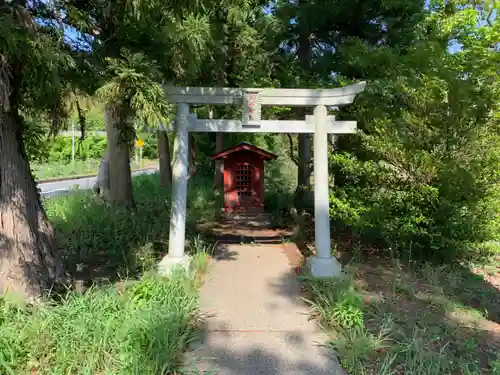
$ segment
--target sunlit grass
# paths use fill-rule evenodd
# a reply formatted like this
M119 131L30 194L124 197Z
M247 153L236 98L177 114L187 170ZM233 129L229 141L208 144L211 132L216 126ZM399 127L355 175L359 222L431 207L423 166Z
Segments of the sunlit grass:
M200 285L200 275L207 273L212 247L200 237L192 235L196 221L213 220L219 204L209 182L190 180L186 250L192 257L189 273L178 271L168 278L157 276L156 269L159 259L167 252L170 211L170 191L160 188L158 174L134 178L134 194L138 209L131 211L105 202L92 196L91 192L78 192L60 197L44 199L44 205L57 233L59 251L63 253L68 272L76 279L84 279L86 291L69 291L35 306L27 306L10 296L0 297L0 374L46 374L50 375L69 374L99 375L104 374L138 375L143 374L159 375L172 374L182 366L182 354L195 336L200 320L197 289Z
M302 278L309 293L308 301L311 307L311 312L331 334L330 345L350 375L393 375L406 374L413 375L498 374L500 370L499 359L495 357L500 340L495 344L488 335L477 328L481 324L494 324L495 314L480 308L471 307L468 297L476 304L487 304L498 307L498 291L494 294L493 287L483 283L479 277L463 269L455 269L451 266L436 266L425 264L412 269L387 265L372 268L358 264L361 268L358 272L352 265L341 279L322 279Z
M109 373L118 374L163 374L168 373L181 365L181 355L195 335L198 306L198 297L192 283L185 274L179 273L168 279L153 275L146 275L139 281L124 281L118 286L92 287L82 295L70 293L57 303L46 302L28 311L14 307L7 302L0 303L0 314L4 319L0 326L0 374L22 374L32 369L44 374L66 374L70 373L91 374Z

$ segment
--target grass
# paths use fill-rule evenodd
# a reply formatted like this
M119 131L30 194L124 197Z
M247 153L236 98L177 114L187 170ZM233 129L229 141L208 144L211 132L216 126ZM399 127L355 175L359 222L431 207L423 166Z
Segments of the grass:
M439 266L428 264L403 265L394 261L375 261L359 260L347 267L345 277L338 279L316 280L305 276L303 281L310 294L311 311L331 334L331 346L337 353L345 369L352 375L376 374L380 375L413 374L418 375L451 374L500 374L500 289L493 284L486 274L481 274L463 266Z
M160 188L158 174L138 176L134 178L134 192L137 208L134 212L94 199L91 192L77 192L71 195L46 199L44 203L48 214L59 236L58 245L65 256L69 271L87 282L102 279L113 279L121 277L133 277L157 262L168 251L168 233L170 218L170 191ZM215 197L211 185L202 179L190 181L188 195L187 242L186 249L195 250L190 241L196 236L196 225L201 221L212 221L218 211L220 197Z
M32 163L31 167L37 180L43 180L68 177L77 176L95 175L98 171L100 160L88 159L90 160L75 160L75 163L55 162L40 164L36 164ZM143 160L142 166L133 159L131 162L131 169L139 169L143 167L158 166L158 160Z
M156 275L155 268L159 259L167 250L169 214L169 192L160 188L157 174L134 178L134 190L138 210L132 212L101 202L85 192L45 200L44 204L58 235L58 245L62 251L69 271L76 280L82 280L87 289L82 293L73 290L35 306L27 306L8 295L0 298L0 374L89 374L157 375L174 374L182 370L182 356L191 340L195 338L200 321L198 306L198 290L201 274L207 271L211 248L198 236L193 236L196 221L213 220L218 203L209 184L197 180L190 182L188 232L187 251L193 255L190 272L175 272L169 279Z
M187 345L195 337L198 302L197 293L189 279L182 272L168 279L151 275L144 276L138 281L124 281L120 286L92 287L82 295L70 293L57 303L48 302L27 313L26 309L16 308L4 302L2 314L5 318L0 336L2 351L1 372L9 374L35 373L46 374L169 374L181 365L181 356Z

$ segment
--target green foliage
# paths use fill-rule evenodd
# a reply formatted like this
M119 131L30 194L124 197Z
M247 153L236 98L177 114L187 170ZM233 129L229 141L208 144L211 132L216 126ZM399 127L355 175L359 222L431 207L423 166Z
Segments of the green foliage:
M489 374L495 371L497 352L494 332L478 335L476 330L470 327L470 321L476 326L491 324L498 320L495 314L486 316L478 311L485 304L493 304L486 310L495 311L499 301L497 290L479 276L462 267L442 266L438 267L428 263L421 269L405 268L399 261L396 265L364 262L357 271L352 263L343 279L321 280L305 278L306 286L310 294L312 312L331 334L330 346L335 350L344 369L353 375L387 375L403 373L412 375L453 374ZM346 323L333 317L335 309L340 305L352 306L338 317L347 316L348 312L359 308L365 319L359 324L352 324L353 317Z
M30 117L25 118L23 137L26 153L30 162L35 162L49 159L49 152L48 143L49 143L47 135L49 131L49 125L39 119L35 119Z
M152 129L159 127L160 124L168 124L170 121L170 116L171 108L166 99L161 85L155 81L159 76L159 72L154 63L150 61L142 54L138 53L134 54L124 49L121 54L120 58L107 58L107 71L110 79L101 87L96 92L97 96L110 105L116 112L119 117L119 121L123 121L122 126L131 125L130 121L136 120Z
M499 83L493 71L500 62L499 55L489 47L498 27L478 28L471 30L475 37L455 35L467 29L470 15L479 18L478 11L466 8L456 11L451 19L437 11L431 14L424 24L430 27L439 26L432 36L417 34L416 45L400 58L397 65L387 78L372 81L355 106L339 114L357 118L362 132L358 136L340 139L336 153L331 155L330 167L335 176L335 187L331 197L331 217L364 240L408 257L442 260L465 259L481 256L483 243L496 239L500 206L498 202L500 131L498 116ZM448 24L453 24L453 35L465 44L461 52L449 53L441 40L449 38Z
M0 79L2 83L0 90L0 105L4 111L11 111L21 117L21 111L34 117L45 115L50 118L52 130L58 130L62 128L69 114L63 100L64 93L67 88L67 82L65 74L74 68L75 62L65 49L60 48L59 33L48 23L40 22L41 18L35 21L32 8L28 8L14 4L3 4L0 8L0 32L3 36L0 40ZM17 126L22 130L22 118L16 117Z
M148 133L144 134L141 134L140 137L144 142L144 146L142 148L142 152L143 158L150 159L158 159L159 157L158 142L158 138L157 133ZM170 136L171 139L174 136ZM172 135L174 134L173 132Z
M71 161L72 153L72 138L65 136L57 136L51 139L41 138L39 142L31 138L27 145L29 145L27 152L33 162L40 163L59 163L66 164ZM98 135L90 134L85 137L82 141L78 139L75 140L75 158L80 161L93 160L99 160L103 155L106 149L106 137ZM143 151L143 159L158 159L158 143L156 134L152 133L143 133L139 135L144 142Z
M390 341L387 331L383 329L376 335L370 332L361 326L357 326L350 329L342 330L340 334L332 339L330 345L338 355L344 368L352 375L360 375L369 373L366 369L366 363L370 361L377 352L387 349L390 345ZM382 371L377 374L382 374Z
M104 153L106 146L106 137L91 135L86 137L83 141L75 140L75 155L79 160L96 159L100 159ZM49 147L48 158L40 162L55 162L68 163L71 161L72 153L72 137L58 136L46 145Z

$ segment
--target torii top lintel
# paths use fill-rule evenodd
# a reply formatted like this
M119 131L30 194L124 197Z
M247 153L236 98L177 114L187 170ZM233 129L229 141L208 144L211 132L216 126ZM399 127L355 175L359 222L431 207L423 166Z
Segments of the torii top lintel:
M277 106L314 106L318 105L335 106L351 104L357 95L365 90L366 81L355 84L339 88L327 89L305 89L283 88L236 88L216 87L212 88L208 87L186 87L164 86L164 92L171 102L193 104L241 104L245 94L257 94L260 100L260 105Z

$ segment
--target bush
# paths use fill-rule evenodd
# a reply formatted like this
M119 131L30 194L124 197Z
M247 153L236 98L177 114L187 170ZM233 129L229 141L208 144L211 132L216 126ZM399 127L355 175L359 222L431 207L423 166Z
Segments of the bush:
M157 134L155 133L146 133L140 135L141 139L145 140L144 141L143 151L143 158L148 159L158 159L159 157L158 142Z
M366 364L379 351L389 346L389 331L383 327L377 335L370 333L365 326L364 309L364 304L362 296L356 288L353 277L345 274L343 278L317 279L308 276L301 278L312 299L308 301L311 307L312 314L318 318L321 323L326 328L334 331L330 345L337 353L343 367L351 374L365 374Z
M497 121L492 115L498 102L490 88L475 84L473 79L464 81L462 70L453 71L448 66L416 76L403 75L373 82L351 111L350 116L357 118L361 131L356 136L338 138L337 151L330 156L330 170L336 176L331 198L331 216L339 225L346 227L365 242L399 255L428 260L447 261L477 258L481 256L483 244L498 238L498 221L500 217L499 181L500 177L500 140Z
M93 135L87 135L85 139L81 141L78 139L75 140L75 157L81 160L94 159L100 159L104 153L106 148L106 138L101 136ZM68 163L71 161L72 153L72 138L64 136L56 136L56 137L47 141L46 146L48 150L48 157L41 160L37 160L38 163L49 162Z
M366 243L388 250L390 254L423 260L448 261L460 259L475 259L483 255L483 244L498 238L498 216L500 205L491 188L476 182L481 176L474 177L466 170L454 168L451 163L438 168L436 179L428 183L411 180L402 180L395 171L382 164L371 161L363 161L350 154L332 155L331 162L338 181L330 196L330 215L335 223L351 230L353 234Z

